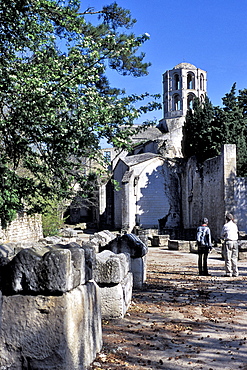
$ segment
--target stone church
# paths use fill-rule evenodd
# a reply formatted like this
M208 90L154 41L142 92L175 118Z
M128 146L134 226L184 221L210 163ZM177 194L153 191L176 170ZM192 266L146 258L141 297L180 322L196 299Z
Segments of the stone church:
M187 239L194 238L196 228L203 217L208 217L214 240L219 238L221 229L225 219L225 212L233 213L238 223L239 229L247 232L247 179L236 177L236 149L234 145L224 145L220 156L209 159L200 165L193 157L188 160L184 159L181 152L182 130L187 110L192 107L193 99L197 96L202 102L205 96L207 84L207 72L188 63L181 63L163 74L163 117L157 126L137 135L133 139L133 149L131 153L121 152L113 160L113 177L119 184L120 190L111 192L107 186L101 189L101 205L100 214L101 220L117 229L131 232L136 227L144 229L158 229L161 234L169 234L174 238Z

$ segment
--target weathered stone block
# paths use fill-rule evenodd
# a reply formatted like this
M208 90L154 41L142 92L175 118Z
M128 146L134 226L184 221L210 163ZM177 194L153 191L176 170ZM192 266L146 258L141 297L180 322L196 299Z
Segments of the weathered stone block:
M96 358L96 353L100 351L102 344L101 311L99 289L93 281L88 283L60 296L33 296L25 295L3 296L1 300L0 331L0 363L2 369L22 370L20 369L53 370L69 369L72 370L85 370L92 362Z
M148 247L152 245L152 243L151 245L153 235L157 235L158 233L158 229L139 229L139 228L134 232L135 236L136 234L140 240Z
M168 249L171 250L177 250L185 252L190 252L190 243L189 241L175 240L169 240L168 243Z
M73 243L66 245L58 245L51 247L41 247L27 248L22 250L7 264L0 269L1 281L1 288L4 294L14 294L18 293L27 294L54 294L63 293L72 289L81 284L85 284L85 258L84 251L77 243Z
M153 236L152 241L151 243L152 247L159 247L159 241L160 241L158 236Z
M71 228L63 228L65 229L61 229L60 232L61 235L66 238L72 238L77 237L77 231L75 229Z
M238 245L239 251L246 252L247 252L247 240L240 240L239 242L238 240Z
M132 273L128 273L125 277L122 282L116 285L112 286L106 286L100 288L101 300L101 306L102 318L106 319L123 318L131 302L132 292L133 280Z
M6 265L15 255L16 254L15 249L15 245L10 243L11 244L4 244L0 245L0 266Z
M146 232L149 238L153 238L151 237L158 235L159 231L158 229L145 229Z
M146 259L142 259L148 252L148 248L136 235L132 234L124 234L123 236L119 236L110 242L109 244L102 248L99 249L104 250L109 250L118 255L122 253L127 254L131 256L131 271L133 274L134 288L141 288L146 278L146 262L145 264ZM134 262L135 258L139 261Z
M120 253L128 253L131 257L132 258L136 258L143 257L148 252L148 248L135 234L129 233L131 234L125 234L121 236L119 236L113 240L106 246L102 248L100 248L100 251L107 249L117 254Z
M127 310L131 301L133 285L133 276L130 271L131 267L131 260L129 254L120 253L116 254L108 250L106 250L96 255L96 265L94 271L94 279L100 287L101 300L102 306L102 317L107 319L114 318L119 318L123 317Z
M147 261L146 254L144 257L136 258L132 258L131 261L131 271L133 275L133 288L136 289L142 289L144 282L145 284L146 278L146 259Z
M123 299L124 303L123 316L124 316L128 309L130 305L132 300L133 284L133 276L132 272L128 272L124 279L122 283L123 293Z
M116 235L107 230L106 230L95 233L91 238L90 236L90 240L92 243L92 241L96 243L96 244L100 246L104 246L110 242L112 240L116 238Z
M152 239L152 246L155 247L163 247L167 248L168 246L169 235L154 235Z
M47 236L47 237L40 239L39 242L44 244L44 245L48 244L48 245L50 244L55 245L61 243L62 238L61 237L53 236Z
M247 240L240 240L238 241L239 255L239 260L247 260Z
M239 254L238 259L241 260L247 260L247 251L243 252L239 251Z
M106 250L96 255L96 264L94 272L94 278L97 283L102 285L111 284L117 284L121 282L125 277L130 270L130 256L122 253L116 254L108 250Z

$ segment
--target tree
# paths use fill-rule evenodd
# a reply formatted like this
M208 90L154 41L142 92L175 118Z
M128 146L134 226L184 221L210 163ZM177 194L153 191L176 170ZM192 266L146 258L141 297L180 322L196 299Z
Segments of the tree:
M193 110L189 109L186 115L185 123L183 127L182 152L185 158L196 156L199 162L202 162L209 158L213 157L219 154L225 134L225 129L222 112L218 107L214 107L206 95L204 102L202 102L197 98L194 99L193 106Z
M242 125L241 139L240 146L242 159L241 160L241 170L239 170L241 176L246 177L247 177L247 89L243 89L245 90L239 90L238 101L238 103L241 110L242 108L242 113L244 118L243 127Z
M222 98L223 104L222 108L213 106L207 97L202 104L197 98L194 100L193 109L188 111L183 129L182 152L185 157L196 156L199 162L202 162L209 158L219 155L223 144L235 144L237 152L237 172L238 176L247 176L247 90L239 90L239 96L236 96L236 83L234 83L230 91Z
M11 220L16 212L24 207L30 212L41 212L49 198L61 199L73 194L72 190L75 183L79 184L82 190L92 190L84 172L84 158L101 160L98 152L100 139L105 138L116 147L128 147L130 143L130 129L135 119L148 110L159 109L160 105L155 100L157 96L151 97L147 94L126 96L125 91L111 86L107 78L107 70L110 68L123 75L138 77L146 75L150 64L144 62L144 53L137 55L139 47L150 37L146 34L137 36L127 31L134 23L129 11L121 8L115 3L96 11L92 7L81 12L79 0L58 1L52 0L2 0L0 6L1 21L0 30L0 174L1 181L0 204L0 217L3 224ZM86 20L86 16L98 16L98 23L94 25Z
M234 83L229 93L224 96L222 100L224 105L223 109L224 113L224 120L226 127L226 137L225 142L229 144L235 144L237 153L237 172L238 176L247 176L247 130L246 99L246 90L239 91L239 96L236 96L236 83Z

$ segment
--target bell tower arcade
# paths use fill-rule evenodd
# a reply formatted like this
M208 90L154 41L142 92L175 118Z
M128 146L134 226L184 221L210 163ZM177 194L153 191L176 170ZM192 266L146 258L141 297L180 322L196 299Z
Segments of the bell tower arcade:
M207 72L201 69L200 69L189 63L180 63L171 70L166 71L163 75L163 118L159 123L159 128L166 132L170 133L170 137L172 144L177 152L177 155L181 154L182 127L184 123L187 110L193 107L193 101L196 96L202 101L204 100L206 94Z

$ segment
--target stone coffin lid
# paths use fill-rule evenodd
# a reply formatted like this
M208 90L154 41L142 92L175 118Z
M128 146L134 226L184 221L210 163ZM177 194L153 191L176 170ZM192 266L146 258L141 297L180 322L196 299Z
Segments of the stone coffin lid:
M7 264L0 269L0 287L3 293L8 295L15 294L27 294L38 295L36 294L53 295L62 294L86 282L85 275L85 251L76 243L70 243L66 245L58 244L49 248L45 247L41 247L27 248L22 250Z
M95 244L98 246L103 246L107 245L110 241L116 238L116 235L107 230L105 230L95 233L94 234L94 235L90 237L90 243Z
M130 259L129 255L124 253L116 254L108 250L104 251L96 255L96 264L94 272L94 277L95 281L99 284L106 285L113 284L118 284L123 281L126 276L130 270Z
M147 254L148 250L147 246L134 234L132 233L128 233L130 234L125 234L119 237L118 237L112 241L106 246L102 248L101 247L101 251L106 249L110 250L115 253L127 253L129 254L131 258L138 258L142 257Z

